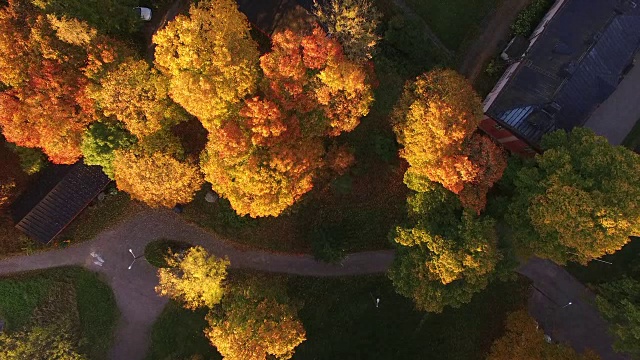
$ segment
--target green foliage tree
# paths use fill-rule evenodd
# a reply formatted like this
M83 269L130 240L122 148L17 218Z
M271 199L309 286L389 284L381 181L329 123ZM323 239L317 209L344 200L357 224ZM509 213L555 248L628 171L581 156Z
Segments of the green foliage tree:
M324 1L321 3L315 2L315 13L321 22L327 26L328 32L331 36L337 39L343 46L345 55L352 61L361 62L366 61L371 59L381 38L377 32L382 16L378 11L370 0L344 0L342 1Z
M84 163L88 165L98 165L102 167L105 174L114 180L114 167L115 151L121 149L128 149L136 143L137 139L124 128L124 125L118 122L96 122L89 127L83 135L82 144L81 148L84 158Z
M0 360L16 360L21 359L44 360L84 360L88 358L78 353L73 343L69 338L68 334L61 330L59 326L51 325L45 326L37 326L27 330L10 334L4 333L0 333Z
M270 355L278 359L289 359L293 356L295 348L306 339L306 335L302 324L297 317L297 308L291 304L283 284L278 280L256 277L243 279L230 288L229 293L225 295L220 305L210 312L206 317L210 327L205 330L205 334L226 360L265 360Z
M640 281L636 278L625 278L606 283L598 286L598 290L599 294L596 299L596 303L602 315L610 323L610 330L615 337L614 350L625 353L630 354L636 358L640 358Z
M389 275L399 293L413 299L419 309L431 312L442 312L446 306L458 307L471 301L473 295L486 287L490 277L501 257L497 247L497 237L495 231L495 222L489 218L479 218L463 209L454 195L433 182L430 190L413 194L408 200L410 222L405 226L399 226L390 235L398 245L398 251Z
M521 249L564 265L568 261L575 261L584 264L595 258L615 252L629 241L629 236L640 234L640 183L637 178L640 171L640 156L621 146L611 146L604 137L596 136L590 129L576 128L570 133L559 131L547 135L542 139L543 154L536 156L535 162L524 164L514 178L514 194L506 218L513 231L513 237Z
M225 280L229 263L228 259L221 259L209 254L203 247L197 246L188 249L184 254L174 254L166 260L170 268L162 268L158 270L159 284L156 288L156 292L163 296L167 296L182 303L187 308L192 310L203 307L211 308L220 302L225 291Z
M141 21L132 9L139 5L138 1L132 0L30 0L33 4L49 14L54 14L59 17L75 18L86 22L95 28L107 34L114 35L122 35L134 32L139 29Z
M548 360L598 360L599 358L596 354L589 350L582 354L578 354L569 346L562 344L549 344L544 339L544 334L543 330L539 328L535 320L528 314L526 310L520 310L509 314L506 323L506 330L505 334L494 342L487 360L539 360L543 359Z

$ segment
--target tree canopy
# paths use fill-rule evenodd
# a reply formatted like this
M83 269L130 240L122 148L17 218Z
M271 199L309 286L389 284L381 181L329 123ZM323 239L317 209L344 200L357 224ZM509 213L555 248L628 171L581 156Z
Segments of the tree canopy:
M320 22L326 25L329 34L340 42L344 48L345 55L352 61L361 62L370 60L375 52L377 43L382 39L377 32L382 16L378 11L370 0L344 0L342 1L327 1L315 2L315 13L319 18Z
M328 159L325 144L326 139L352 130L359 124L360 118L366 115L373 100L369 76L363 67L344 58L339 42L328 38L321 28L317 27L309 35L299 35L289 31L274 34L272 51L261 57L260 63L265 78L260 84L261 95L246 99L236 115L231 116L210 131L209 143L201 160L201 168L215 191L228 199L238 214L256 217L263 216L276 216L293 204L303 195L312 189L314 178L322 171L336 164L334 155Z
M140 138L147 136L178 122L186 119L186 115L168 96L169 81L165 76L149 66L146 61L128 58L115 69L107 73L100 81L100 85L91 88L90 95L97 103L103 114L108 117L112 116L125 124L128 131Z
M0 93L0 126L7 140L21 146L41 148L53 163L74 163L81 155L80 149L81 135L84 129L95 117L93 102L86 94L88 82L108 65L116 61L120 47L118 43L98 34L87 25L79 21L46 14L28 1L11 0L0 9L0 51L3 55L0 61L0 80L7 88Z
M464 206L479 213L485 207L487 190L501 177L506 165L506 157L497 145L487 138L481 135L474 134L482 116L482 107L479 98L465 79L454 71L436 69L420 76L414 81L407 84L403 93L394 110L392 117L398 141L403 147L400 154L410 165L405 175L405 182L410 189L421 192L432 181L440 183L447 189L459 195Z
M420 309L432 312L442 312L445 306L458 307L471 301L472 296L486 287L490 277L501 257L497 247L497 239L494 220L487 218L479 218L467 211L463 211L459 202L454 195L439 185L433 183L431 190L413 194L408 200L410 221L407 225L398 227L390 234L398 245L398 251L389 275L399 293L413 299L416 305Z
M169 77L170 91L171 97L189 112L201 120L206 129L210 129L227 116L232 105L239 103L244 97L255 92L258 76L258 61L259 55L256 42L252 40L249 31L249 24L244 14L238 11L236 2L232 0L205 0L192 5L189 11L189 16L179 15L154 35L156 65Z
M114 177L118 188L128 193L135 199L140 200L153 207L172 207L177 204L190 202L201 187L203 183L202 177L197 166L186 162L181 162L165 152L150 152L139 147L126 150L116 150L114 157Z
M598 295L596 299L596 303L602 315L610 323L610 331L615 336L614 350L628 354L636 357L640 356L640 282L635 278L626 277L609 283L602 284L598 286Z
M520 310L509 314L506 323L506 333L492 344L490 353L486 360L538 360L542 359L549 360L597 360L600 358L593 351L587 351L583 354L578 354L569 346L562 344L550 344L545 341L543 330L539 328L535 320L528 314L526 310Z
M224 282L227 275L228 260L218 258L209 254L204 248L197 246L188 249L184 254L173 254L167 258L168 268L162 268L158 269L159 284L156 288L156 292L163 296L167 296L182 303L184 307L192 310L203 307L211 308L220 302L225 291L225 286Z
M128 149L136 143L137 139L127 131L122 123L116 122L97 122L92 124L83 134L81 149L84 157L84 163L88 165L97 165L101 166L104 173L112 179L115 177L114 168L115 151L121 149Z
M293 356L295 348L305 340L306 334L302 324L297 317L297 308L289 303L290 301L283 286L271 279L252 278L240 282L232 287L223 299L218 308L210 312L207 316L209 327L204 331L207 337L223 356L224 360L266 360L268 355L273 356L278 359L289 359Z
M539 256L551 259L561 264L571 260L585 264L595 258L617 251L629 241L629 236L640 234L640 182L636 179L640 169L640 156L621 146L611 146L604 137L596 136L590 129L576 128L570 133L559 131L546 135L542 140L543 154L536 156L534 163L525 164L514 179L515 192L506 218L514 231L514 237L522 247Z

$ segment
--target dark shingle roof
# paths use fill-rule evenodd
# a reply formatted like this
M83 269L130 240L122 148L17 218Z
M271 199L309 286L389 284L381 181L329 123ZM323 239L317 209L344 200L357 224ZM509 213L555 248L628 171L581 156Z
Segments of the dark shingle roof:
M48 243L70 223L108 184L110 180L102 171L99 166L88 166L79 162L72 166L66 175L17 223L16 227L30 237L43 243Z
M584 124L593 110L611 95L631 62L640 44L640 7L627 0L567 0L531 46L520 66L487 111L488 115L505 123L532 143L537 144L544 133L557 129L570 129Z

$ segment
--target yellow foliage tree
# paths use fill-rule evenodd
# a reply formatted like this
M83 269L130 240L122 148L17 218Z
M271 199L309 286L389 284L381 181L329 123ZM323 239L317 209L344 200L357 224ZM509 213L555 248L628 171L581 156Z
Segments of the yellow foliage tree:
M168 97L168 79L156 70L151 68L145 61L129 58L112 71L108 72L100 81L100 85L91 88L90 95L97 103L105 116L113 116L124 123L129 131L138 137L145 137L185 118L178 106Z
M293 356L295 348L306 339L306 334L302 324L297 317L297 309L288 303L289 301L281 284L265 279L255 278L244 282L230 289L229 294L225 295L218 309L211 311L206 318L210 326L205 331L206 336L223 356L225 360L265 360L269 354L278 359L289 359Z
M420 76L413 82L408 83L403 94L392 115L394 127L399 143L404 147L399 154L407 160L410 166L405 175L405 184L414 191L424 191L430 181L438 182L454 193L460 195L463 205L479 213L483 209L487 190L501 177L506 165L505 155L488 139L473 135L482 117L482 107L479 98L465 79L455 71L437 69Z
M157 151L150 154L134 149L132 150L119 150L115 151L114 170L116 183L119 189L127 192L134 198L142 201L153 207L172 207L179 203L186 203L192 200L196 191L200 189L203 182L202 177L197 166L187 163L183 163L168 155Z
M167 260L170 268L162 268L158 270L159 284L156 288L156 292L161 295L170 297L175 300L183 303L186 308L194 310L203 307L212 307L220 302L225 291L224 282L227 275L226 270L230 263L227 259L220 259L208 254L204 248L197 246L189 249L183 254L172 254Z
M179 104L202 121L205 128L210 128L227 115L229 107L255 91L258 74L258 62L259 54L256 43L252 40L249 31L249 24L244 14L238 11L236 2L232 0L203 0L191 6L188 17L181 14L154 35L153 41L156 45L155 53L156 65L170 77L170 95Z

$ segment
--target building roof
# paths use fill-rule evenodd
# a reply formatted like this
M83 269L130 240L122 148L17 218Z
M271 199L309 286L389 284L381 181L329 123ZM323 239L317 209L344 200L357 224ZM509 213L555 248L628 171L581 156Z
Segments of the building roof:
M43 186L37 184L33 187L37 190L34 195L23 197L14 203L14 215L18 217L16 227L31 238L44 243L48 243L68 225L106 186L111 181L102 171L99 166L88 166L79 162L70 167L65 167L52 176L45 176ZM53 178L56 183L51 183Z
M570 130L574 127L583 125L595 108L613 93L624 74L628 71L640 44L640 6L629 0L566 0L538 35L532 37L530 46L514 73L486 111L487 115L505 124L532 144L537 144L544 133L558 129Z

